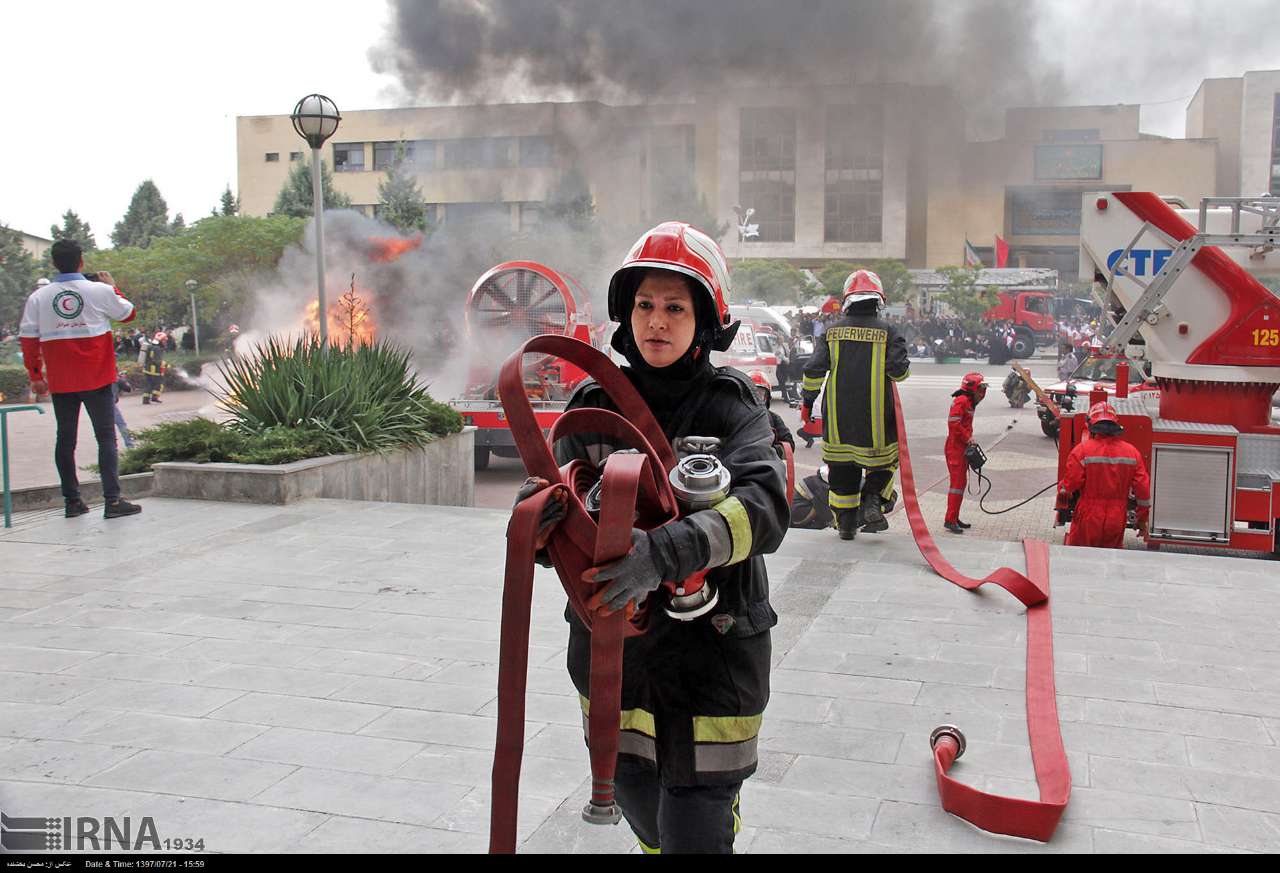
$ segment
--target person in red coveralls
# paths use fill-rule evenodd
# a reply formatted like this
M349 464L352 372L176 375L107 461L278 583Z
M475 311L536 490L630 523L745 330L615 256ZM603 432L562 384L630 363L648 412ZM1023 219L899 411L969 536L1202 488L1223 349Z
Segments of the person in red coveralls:
M104 517L113 518L140 513L141 507L121 499L118 472L113 389L117 374L111 321L131 321L135 314L135 306L114 288L109 273L93 276L107 281L91 281L83 275L83 256L79 243L63 238L51 246L52 261L60 272L50 283L37 289L27 300L20 325L20 345L34 394L51 394L57 426L55 457L68 519L90 511L80 495L75 459L80 409L82 403L90 416L99 448L98 462L105 501Z
M1122 548L1130 495L1135 495L1137 506L1136 516L1140 531L1146 528L1151 506L1150 483L1143 459L1137 449L1121 437L1123 431L1114 408L1107 402L1098 402L1091 407L1087 416L1090 438L1079 443L1068 456L1065 476L1059 486L1058 503L1059 509L1068 505L1073 494L1080 493L1065 544L1108 548Z
M971 372L963 377L960 389L953 393L953 399L948 418L948 432L944 452L950 477L946 515L944 521L945 530L957 534L962 534L972 526L960 520L959 514L967 482L968 466L964 451L972 442L974 410L986 395L987 386L981 373Z

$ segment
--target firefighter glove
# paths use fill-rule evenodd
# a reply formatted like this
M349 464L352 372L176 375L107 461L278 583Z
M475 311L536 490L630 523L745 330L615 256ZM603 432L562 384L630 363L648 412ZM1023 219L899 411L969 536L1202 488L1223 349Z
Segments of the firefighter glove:
M623 609L630 603L638 608L647 595L659 587L667 574L668 566L661 546L656 546L648 532L632 528L632 548L624 557L608 564L588 570L584 575L585 581L608 584L589 599L587 606L592 610L607 614Z
M540 517L537 538L538 545L545 545L546 538L549 533L565 516L567 507L566 498L562 491L547 502ZM547 480L539 477L529 477L522 485L518 491L513 506L513 511L520 502L532 496L550 484Z

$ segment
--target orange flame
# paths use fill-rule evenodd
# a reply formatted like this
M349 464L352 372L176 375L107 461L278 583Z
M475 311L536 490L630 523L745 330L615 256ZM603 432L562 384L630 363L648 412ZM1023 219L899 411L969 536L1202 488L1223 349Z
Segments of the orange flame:
M332 344L345 346L352 342L358 345L367 345L373 342L376 332L376 323L372 312L359 296L352 300L348 294L329 304L327 311L327 326L329 339ZM307 333L319 334L318 301L312 300L306 305L302 317L302 327Z
M370 248L368 257L371 261L382 263L389 262L397 259L405 253L419 248L424 240L422 236L405 238L387 237L371 237L368 241Z

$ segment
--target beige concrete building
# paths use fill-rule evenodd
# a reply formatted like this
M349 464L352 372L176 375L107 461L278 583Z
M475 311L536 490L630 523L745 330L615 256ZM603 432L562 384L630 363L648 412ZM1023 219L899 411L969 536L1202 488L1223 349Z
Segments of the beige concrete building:
M1241 78L1205 79L1186 110L1186 137L1214 137L1219 143L1217 196L1255 196L1263 193L1280 194L1280 70L1246 72Z
M38 260L42 259L47 251L54 244L52 240L21 231L23 246L32 256Z
M1010 266L1056 268L1068 282L1076 277L1081 195L1092 190L1152 190L1193 203L1203 196L1280 186L1280 160L1275 135L1280 72L1205 81L1187 111L1187 139L1169 139L1140 133L1138 105L1009 109L999 138L970 141L958 103L947 89L892 84L718 91L677 105L611 106L596 102L523 104L350 111L322 153L338 187L366 214L375 214L382 173L403 147L436 223L499 214L517 231L536 225L546 201L572 173L587 183L601 219L620 229L641 228L660 219L698 214L732 226L722 241L728 257L784 258L805 267L831 260L898 259L917 269L962 263L966 238L990 264L996 234L1011 245ZM245 214L267 214L294 161L311 159L286 116L239 117L237 127L239 193ZM735 226L747 208L756 235L742 239Z

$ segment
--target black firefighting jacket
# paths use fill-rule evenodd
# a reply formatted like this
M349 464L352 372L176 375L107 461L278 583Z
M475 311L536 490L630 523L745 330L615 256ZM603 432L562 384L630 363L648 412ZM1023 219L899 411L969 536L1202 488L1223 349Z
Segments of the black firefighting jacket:
M892 324L875 316L850 313L827 329L804 370L803 402L810 407L825 384L825 400L820 413L823 419L823 459L828 462L852 462L864 467L879 468L897 466L898 444L893 397L887 380L902 381L908 377L909 363L905 339Z
M658 769L663 785L731 784L753 773L756 766L756 740L768 696L771 646L768 630L778 621L770 601L764 555L778 548L789 525L785 465L774 448L775 435L752 382L736 369L719 367L703 387L696 389L675 408L655 415L669 440L691 435L721 438L718 455L732 475L729 498L718 508L734 539L729 563L709 571L707 578L719 594L719 602L709 613L691 621L677 621L653 606L649 632L625 641L623 676L623 732L620 751ZM565 612L570 624L568 666L583 703L584 718L589 709L590 635L570 609ZM553 449L560 465L580 457L600 464L615 447L599 436L579 435L559 440ZM710 549L695 526L672 524L675 549L691 556L689 566L704 566ZM614 408L596 382L586 382L572 396L567 407Z

